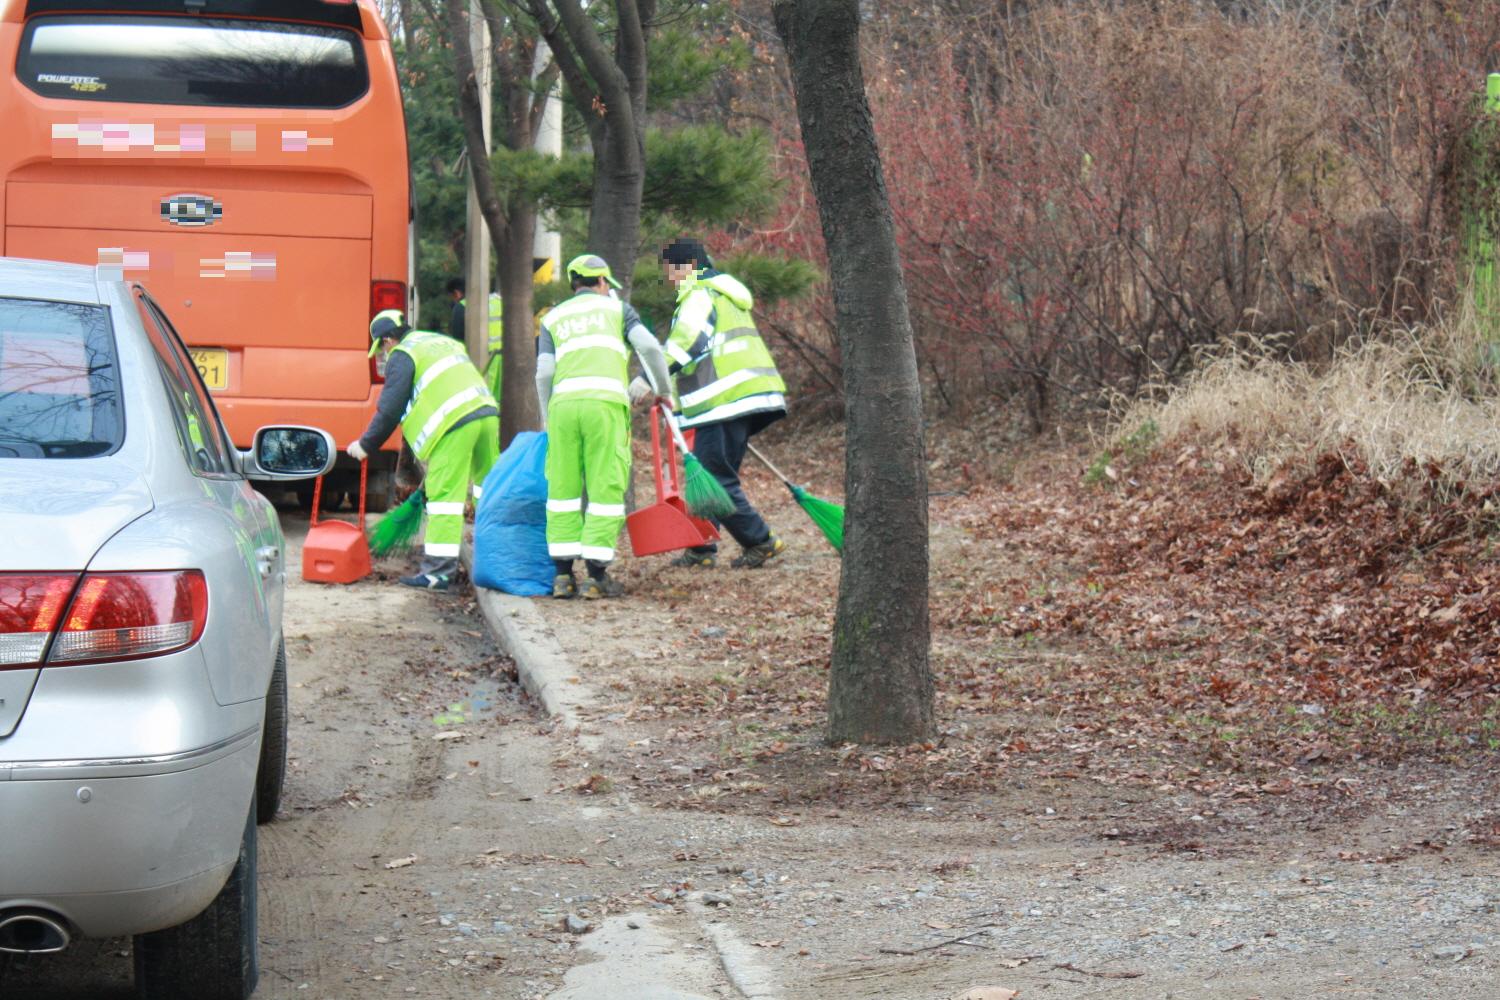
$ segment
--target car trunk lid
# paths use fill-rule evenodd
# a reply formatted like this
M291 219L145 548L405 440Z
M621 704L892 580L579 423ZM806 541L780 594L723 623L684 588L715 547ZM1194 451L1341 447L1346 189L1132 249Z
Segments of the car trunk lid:
M8 571L83 571L102 544L128 524L151 510L155 504L146 483L135 471L109 459L89 460L55 459L0 459L0 521L5 527L0 567Z

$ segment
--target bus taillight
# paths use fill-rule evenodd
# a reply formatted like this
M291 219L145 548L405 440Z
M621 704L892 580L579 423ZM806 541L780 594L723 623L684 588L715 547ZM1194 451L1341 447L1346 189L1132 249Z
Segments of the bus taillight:
M406 286L403 282L378 280L372 282L370 297L370 319L387 309L396 309L405 313L407 306ZM370 379L372 384L384 383L384 378L382 359L372 355L369 360Z
M372 319L384 310L395 309L405 312L407 307L406 285L402 282L396 281L377 280L372 282L371 286L369 319Z

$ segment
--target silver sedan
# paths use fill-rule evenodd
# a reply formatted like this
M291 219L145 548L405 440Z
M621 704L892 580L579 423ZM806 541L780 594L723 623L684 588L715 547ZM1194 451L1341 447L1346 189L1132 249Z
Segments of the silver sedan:
M73 938L133 935L137 989L142 997L244 1000L256 982L256 823L273 817L281 792L286 750L286 665L281 630L284 584L283 538L275 511L252 487L250 479L301 479L328 471L336 452L329 434L308 428L263 428L248 453L232 447L190 356L161 310L139 285L103 279L87 266L0 259L0 953L62 951Z

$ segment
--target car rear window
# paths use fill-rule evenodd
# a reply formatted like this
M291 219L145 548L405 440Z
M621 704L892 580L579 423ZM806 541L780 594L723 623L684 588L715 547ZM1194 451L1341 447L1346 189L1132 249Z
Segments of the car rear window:
M332 27L246 20L152 16L46 16L27 23L16 68L21 82L42 96L78 100L205 106L308 108L338 108L357 100L368 89L368 74L359 37L351 31Z
M107 310L100 306L0 297L0 458L82 458L108 454L120 446L123 434L118 365Z

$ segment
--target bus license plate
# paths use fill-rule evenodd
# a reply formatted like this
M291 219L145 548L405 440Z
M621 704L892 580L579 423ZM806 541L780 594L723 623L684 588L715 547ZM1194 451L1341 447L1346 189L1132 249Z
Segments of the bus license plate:
M211 390L221 390L227 387L228 379L228 351L220 349L194 349L189 352L207 388Z

